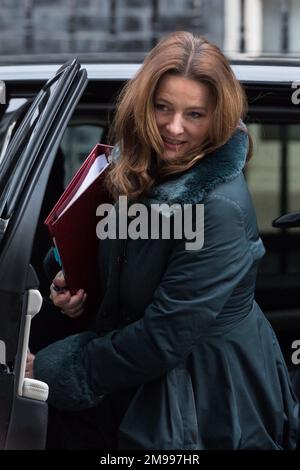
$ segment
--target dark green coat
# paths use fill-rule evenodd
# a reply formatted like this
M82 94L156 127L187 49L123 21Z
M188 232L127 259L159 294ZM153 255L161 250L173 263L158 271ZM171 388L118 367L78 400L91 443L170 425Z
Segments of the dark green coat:
M298 405L292 391L286 367L273 330L253 298L254 294L257 265L265 252L258 233L254 209L242 174L247 147L247 138L243 132L237 131L227 144L199 162L187 172L154 188L146 203L204 203L204 246L198 251L185 251L185 240L148 240L106 241L100 244L101 261L100 268L107 281L106 290L97 320L98 336L94 333L84 333L53 344L37 354L35 364L35 377L50 383L50 402L59 408L77 409L92 406L105 394L130 392L132 396L119 428L119 448L170 449L288 449L295 447L298 417Z

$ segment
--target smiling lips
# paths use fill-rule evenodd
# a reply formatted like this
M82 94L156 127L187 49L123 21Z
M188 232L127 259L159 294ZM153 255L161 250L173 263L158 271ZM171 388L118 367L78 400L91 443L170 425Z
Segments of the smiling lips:
M170 148L168 149L173 149L175 150L179 148L179 147L185 143L186 143L185 141L181 141L167 138L168 137L162 136L164 142L166 147Z

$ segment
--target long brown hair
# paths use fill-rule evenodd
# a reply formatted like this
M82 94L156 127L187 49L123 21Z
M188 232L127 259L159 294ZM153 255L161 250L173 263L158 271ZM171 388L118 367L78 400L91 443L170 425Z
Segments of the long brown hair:
M108 179L108 186L113 195L117 197L121 194L126 195L131 199L135 199L148 190L154 184L157 177L164 177L184 171L190 167L205 154L210 153L218 147L224 144L233 134L246 111L246 98L242 88L232 71L228 61L217 46L213 45L201 36L195 36L188 32L175 32L160 41L150 52L134 78L127 83L120 94L117 104L117 109L110 135L114 142L118 142L120 149L120 157L113 166ZM190 153L169 162L163 162L159 157L164 152L164 145L156 124L154 110L154 96L159 81L165 73L177 74L186 78L195 80L208 86L213 102L212 125L209 131L208 140ZM152 167L156 168L155 174Z

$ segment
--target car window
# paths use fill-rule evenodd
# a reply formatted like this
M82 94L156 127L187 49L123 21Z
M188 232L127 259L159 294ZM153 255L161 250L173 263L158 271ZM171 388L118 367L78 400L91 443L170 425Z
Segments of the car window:
M292 123L273 124L269 123L253 123L248 126L254 143L253 156L247 168L246 175L250 191L255 204L259 229L266 249L266 254L259 267L259 274L257 282L257 298L265 309L295 308L299 305L300 298L298 293L300 282L300 248L299 237L300 229L291 229L281 230L272 227L272 221L282 214L293 211L300 210L300 125Z
M0 213L2 218L9 219L13 213L18 198L35 164L35 158L37 154L35 150L42 145L44 132L48 129L55 118L57 111L57 104L59 101L59 94L65 93L65 89L69 86L69 81L65 81L67 67L64 67L50 80L43 87L35 98L9 144L4 155L3 159L0 163Z
M29 100L22 98L10 98L5 106L1 104L0 111L0 164L4 157L7 148L13 136L25 114L28 108L29 104Z
M61 144L61 149L65 157L64 160L64 169L65 177L64 186L66 186L97 142L101 142L105 131L105 125L98 123L91 124L82 122L83 123L77 122L79 123L69 125L64 134Z
M250 165L246 175L251 188L252 193L256 203L259 226L263 233L279 232L270 225L270 221L276 218L281 213L299 210L300 206L300 132L300 125L292 124L250 124L249 129L254 142L254 147L253 164Z

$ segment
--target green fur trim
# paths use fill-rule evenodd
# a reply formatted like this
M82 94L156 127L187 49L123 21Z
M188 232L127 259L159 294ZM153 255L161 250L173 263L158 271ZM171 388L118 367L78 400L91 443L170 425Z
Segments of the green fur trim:
M243 130L237 130L227 143L199 161L190 169L177 177L153 187L150 193L147 197L143 198L143 202L147 204L160 203L166 203L170 205L177 203L182 204L194 204L202 201L207 194L220 184L231 181L241 173L245 165L248 148L248 136Z

